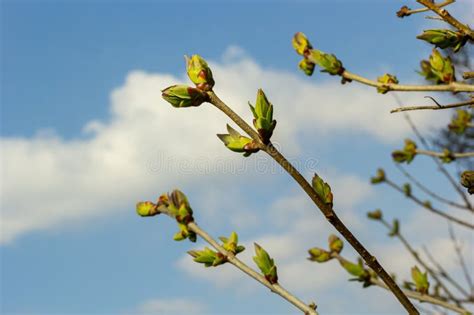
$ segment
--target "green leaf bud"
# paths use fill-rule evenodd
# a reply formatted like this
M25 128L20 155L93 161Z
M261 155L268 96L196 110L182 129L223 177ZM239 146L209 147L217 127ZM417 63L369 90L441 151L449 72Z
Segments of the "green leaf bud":
M275 264L274 261L263 248L256 243L254 243L256 256L252 257L254 261L259 268L266 279L272 284L278 283L277 268Z
M327 251L316 247L308 250L308 252L310 256L307 260L314 261L319 263L323 263L328 261L332 259L330 252Z
M207 101L208 101L208 95L204 92L196 88L189 87L184 85L174 85L162 90L162 97L169 103L174 107L181 108L198 106Z
M187 73L191 81L195 84L198 89L205 91L211 91L215 83L213 79L212 72L207 63L200 55L194 55L190 58L185 55L187 69Z
M312 180L312 186L314 190L321 200L327 205L332 208L333 204L333 195L330 187L327 183L323 181L323 179L316 174L315 174Z

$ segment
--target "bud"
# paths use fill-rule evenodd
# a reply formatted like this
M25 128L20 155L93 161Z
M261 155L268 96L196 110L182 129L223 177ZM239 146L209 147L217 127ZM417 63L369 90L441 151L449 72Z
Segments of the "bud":
M402 163L404 162L409 163L413 160L417 153L416 152L417 147L415 142L411 141L410 139L406 139L405 141L405 145L403 149L404 150L396 150L392 152L392 157L394 161L398 163Z
M377 168L376 175L370 179L372 184L377 184L381 183L385 181L385 173L383 169L379 168L378 170Z
M431 67L430 62L426 60L422 60L420 63L420 65L421 71L418 71L419 74L423 76L426 80L431 81L437 84L442 83L442 82L432 71Z
M151 202L147 201L148 202L138 202L136 205L136 210L137 214L143 217L158 215L161 212L157 211L157 206Z
M441 83L450 83L456 80L455 77L454 67L451 60L449 56L444 58L438 50L434 49L429 59L432 73L437 77Z
M254 243L256 256L252 257L254 261L259 268L266 279L272 284L278 283L277 268L275 264L274 261L263 248L256 243Z
M414 281L416 288L417 291L423 294L427 294L428 293L429 285L427 272L423 273L421 272L417 266L416 266L411 269L411 273L413 281Z
M440 160L444 163L450 163L455 160L455 156L454 155L449 149L445 148L443 151L443 155L440 158Z
M409 183L405 183L402 188L405 195L405 196L410 197L411 195L411 185Z
M335 235L331 234L333 235L330 235L328 240L329 246L329 250L330 248L331 252L335 252L339 254L342 251L343 247L343 241Z
M463 186L468 189L469 194L474 194L474 171L470 170L466 170L468 171L464 171L461 175L461 178L460 182L462 186Z
M225 256L218 252L216 252L205 246L204 250L194 250L188 251L188 254L192 256L194 261L198 263L201 263L205 265L205 267L215 267L219 265L221 265L227 262L227 258Z
M189 87L184 85L174 85L162 90L162 97L169 103L174 107L180 108L185 107L199 106L200 105L208 100L208 95L204 92L196 88Z
M315 68L315 64L305 58L303 59L302 59L298 65L299 67L306 75L311 76L313 73Z
M321 178L316 174L315 174L312 180L312 186L314 190L321 200L328 206L332 208L333 204L333 194L332 194L330 186Z
M322 72L326 72L332 75L341 75L345 70L343 66L341 61L337 59L337 57L333 54L328 54L318 50L312 49L308 57L309 61L313 62L317 64L322 68L323 68Z
M383 214L381 210L379 209L377 209L373 211L367 213L367 217L370 219L375 220L381 220L383 216Z
M422 34L417 36L417 38L428 42L442 49L450 47L454 48L454 52L458 52L463 45L467 42L467 38L464 34L445 29L433 29L429 30L425 30Z
M377 92L384 94L388 92L389 90L388 84L398 84L399 82L396 76L386 73L384 75L377 78L377 81L385 85L377 87Z
M229 238L223 237L219 237L219 239L223 242L222 247L229 252L230 252L235 255L245 250L245 247L241 245L238 245L238 237L237 233L233 232L232 232Z
M400 18L401 18L411 15L410 11L412 10L406 6L402 6L399 11L396 12L396 15Z
M189 230L188 226L186 224L180 223L178 221L179 232L176 233L173 238L176 241L181 241L187 239L188 239L192 242L196 242L197 237L195 233L193 231Z
M192 82L196 85L197 88L203 91L211 91L215 83L213 77L211 70L208 65L206 61L199 55L194 55L190 58L185 55L188 76Z
M245 157L250 155L259 151L259 149L253 140L247 137L241 135L234 129L227 124L227 129L230 134L218 134L219 139L224 143L226 147L232 151L236 152L241 153L243 152Z
M267 144L269 141L273 133L273 131L276 125L276 120L273 119L273 106L268 100L262 89L259 89L257 93L256 103L254 108L249 102L249 105L254 117L253 123L258 132L263 143Z
M472 120L472 116L470 112L466 111L467 110L458 109L456 115L452 118L451 122L448 126L449 130L456 133L457 134L463 134L465 131L469 126Z
M329 252L322 249L318 248L315 247L308 250L308 252L310 256L307 260L314 261L319 263L323 263L328 261L332 259L332 258Z
M353 263L345 259L339 259L339 261L342 267L350 274L354 276L359 278L363 278L367 276L369 274L368 273L364 268L361 260L359 260L358 264Z
M394 218L391 230L388 235L391 237L393 237L399 234L400 226L399 222L396 218L395 220Z
M296 52L300 55L305 55L311 48L312 50L312 46L305 35L305 34L301 32L297 32L294 36L292 40L292 44Z

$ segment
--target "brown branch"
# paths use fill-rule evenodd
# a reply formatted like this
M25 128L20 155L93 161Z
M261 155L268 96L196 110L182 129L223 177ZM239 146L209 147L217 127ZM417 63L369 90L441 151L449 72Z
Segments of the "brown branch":
M466 35L472 40L474 40L474 32L466 25L462 23L452 16L447 10L440 7L436 4L435 3L430 1L431 0L417 0L417 2L423 5L427 8L435 13L439 16L447 23L454 27Z
M474 78L474 72L472 71L467 71L469 72L464 72L462 76L463 76L463 80L464 78L465 80Z
M412 194L406 195L403 189L399 186L387 178L385 178L384 183L386 183L390 186L404 195L408 198L412 200L416 203L429 211L438 215L450 221L471 229L474 229L474 224L469 223L462 220L458 218L452 216L446 213L431 206L426 205L425 203L416 197Z
M474 210L465 206L466 205L459 204L455 202L442 197L428 189L427 187L422 184L407 171L403 168L401 164L397 163L395 163L396 166L400 171L405 176L419 188L424 192L433 198L439 201L448 205L473 212L474 212Z
M413 9L413 10L408 8L405 6L398 12L401 12L396 14L401 16L402 17L408 16L410 15L420 13L429 11L431 9L424 7L426 8ZM455 2L455 0L447 0L443 2L436 5L440 8L446 6Z
M422 294L418 292L409 290L402 290L405 295L410 298L417 300L421 302L425 302L443 307L443 308L455 311L461 314L468 314L468 311L460 307L427 294ZM388 290L389 290L385 283L374 277L370 277L369 281L372 284ZM335 252L332 252L331 255L334 259L335 258L340 261L347 261L346 259Z
M318 314L315 309L307 305L277 283L275 284L270 283L265 277L247 265L239 259L232 253L226 250L211 236L194 222L188 222L187 226L189 230L194 232L221 254L225 256L227 261L228 262L233 265L252 278L259 282L266 287L272 292L279 295L299 309L306 315L316 315ZM162 207L163 208L156 208L156 212L162 213L174 218L173 214Z
M445 105L441 105L437 104L438 105L424 106L407 106L396 108L390 111L390 113L403 112L403 111L420 110L438 110L454 108L465 106L470 106L472 107L474 103L474 99L470 99L472 100L462 102Z
M392 278L383 268L374 256L370 254L367 250L338 217L333 209L325 203L320 198L310 184L292 164L271 144L263 144L258 135L247 123L222 101L218 97L213 91L208 92L210 102L230 118L256 142L260 145L260 148L268 154L287 171L306 193L320 210L326 218L339 232L383 281L410 314L420 314L410 301L404 294Z

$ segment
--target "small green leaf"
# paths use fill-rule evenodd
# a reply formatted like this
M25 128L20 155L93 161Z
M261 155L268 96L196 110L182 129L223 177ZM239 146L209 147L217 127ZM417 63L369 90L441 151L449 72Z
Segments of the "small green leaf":
M416 288L417 291L423 294L427 294L428 293L429 285L427 272L423 273L421 272L417 266L416 266L411 269L411 273L413 281L414 281Z
M375 220L381 220L383 216L383 214L381 210L379 209L377 209L373 211L367 213L367 217L370 219Z
M333 234L331 234L328 239L329 248L331 251L332 252L339 253L342 251L343 247L343 242L340 238Z
M463 33L459 32L455 32L450 30L444 29L432 29L428 30L425 30L422 34L417 36L417 38L425 41L434 45L437 47L444 49L450 47L454 48L454 52L459 51L462 46L464 46L467 41L467 37Z
M339 261L342 267L350 274L359 278L367 276L367 272L364 268L362 262L361 263L360 259L358 264L356 264L344 259L340 259Z
M263 248L256 243L254 243L256 256L252 257L254 261L261 271L262 273L269 282L273 284L278 282L277 269L276 265L275 265L274 261Z
M196 84L197 88L198 88L204 91L211 91L215 83L213 77L212 72L207 63L200 55L194 55L190 58L185 55L187 72L188 76L192 82Z
M234 129L231 126L227 125L227 129L230 134L218 134L219 139L224 143L226 147L232 151L240 153L244 153L244 156L248 156L251 154L259 151L259 148L256 147L255 142L251 139L247 137L241 135Z
M316 193L323 202L327 205L332 208L333 204L333 195L330 187L327 183L323 181L323 179L316 174L315 174L312 180L312 186Z
M222 247L235 255L243 251L245 248L244 246L238 245L238 237L237 233L233 232L232 232L229 238L223 237L219 237L219 239L223 242Z
M402 163L404 162L409 163L413 160L417 153L416 150L417 148L416 143L409 139L405 139L405 145L403 149L404 150L396 150L392 152L392 157L394 161L398 163Z
M273 119L273 106L268 100L265 94L262 89L258 89L255 107L249 103L250 108L254 116L253 122L254 126L257 130L263 143L268 143L273 133L273 131L276 125L276 120Z
M377 87L377 92L383 94L387 93L390 89L389 88L389 84L398 84L399 82L396 76L386 73L384 75L377 78L377 80L378 82L383 84L383 86Z
M376 174L375 176L371 178L371 183L374 184L378 184L384 182L386 177L383 169L379 168L378 170L377 168Z
M472 116L470 112L466 111L467 110L458 109L457 111L456 109L456 114L452 119L449 125L448 126L449 130L459 135L465 133L466 130L469 126L472 120Z
M310 256L307 260L314 261L319 263L323 263L328 261L332 259L332 258L329 252L322 249L318 248L315 247L308 250L308 252Z
M169 103L174 107L181 108L189 107L198 106L207 101L208 101L208 95L204 92L196 88L189 87L184 85L174 85L162 90L162 97Z
M214 251L207 247L205 247L204 250L196 250L188 251L188 254L192 256L193 257L195 262L204 264L206 268L207 267L215 267L223 264L228 261L227 260L225 256L220 253Z
M393 222L391 230L388 235L391 237L393 237L399 234L400 226L398 219L394 219Z
M308 60L318 65L322 68L321 72L326 72L332 75L341 75L345 70L343 66L341 61L333 54L328 54L316 49L312 49L308 57Z

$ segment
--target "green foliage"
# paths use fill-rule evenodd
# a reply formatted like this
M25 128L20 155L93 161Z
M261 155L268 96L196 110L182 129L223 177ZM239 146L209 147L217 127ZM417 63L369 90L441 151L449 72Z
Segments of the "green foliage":
M339 254L342 251L344 243L343 242L340 238L333 234L331 234L328 239L329 248L331 252L334 252Z
M470 112L465 110L459 109L456 112L456 113L448 126L449 130L459 135L465 133L465 132L472 120L472 116Z
M273 133L273 131L276 125L276 120L273 119L273 106L268 100L265 94L262 89L258 89L255 107L249 103L249 105L254 117L253 122L254 126L258 132L263 143L268 143Z
M314 261L319 263L323 263L328 261L332 259L330 252L327 251L320 248L315 247L310 249L309 248L308 252L310 256L307 260Z
M156 210L156 206L154 203L147 201L145 202L138 202L136 205L136 211L138 215L143 217L152 216L159 214L158 210L157 212Z
M277 267L274 262L274 261L264 249L256 243L254 243L256 256L253 257L253 259L256 264L261 271L265 278L272 284L278 283Z
M333 54L329 54L313 48L310 52L310 60L322 68L321 72L326 72L332 75L340 75L344 72L344 68L341 61Z
M413 160L416 155L416 150L417 148L416 143L409 139L405 139L405 145L403 149L404 150L396 150L392 152L392 157L394 161L398 163L402 163L404 162L409 163Z
M385 173L383 169L379 168L378 170L377 168L376 175L372 177L371 178L371 182L372 184L376 184L383 183L386 179Z
M422 273L417 266L416 266L411 269L411 275L415 285L417 291L423 294L427 294L428 293L429 285L427 272Z
M460 48L464 46L468 38L462 33L449 30L445 29L432 29L428 30L425 30L421 35L417 36L417 38L428 42L440 48L444 49L449 47L453 48L453 52L459 52Z
M385 85L381 87L377 87L377 92L384 94L388 92L389 90L388 84L398 84L399 82L396 76L386 73L384 75L377 78L377 81Z
M229 238L223 237L219 237L219 239L223 242L222 247L229 252L235 255L245 250L245 247L241 245L238 245L238 236L236 232L232 232Z
M191 81L195 84L198 89L205 91L211 91L215 83L213 77L212 72L207 63L200 55L194 55L190 58L185 55L186 62L187 74Z
M316 193L323 202L327 205L332 208L333 204L333 195L331 191L331 187L325 182L324 182L322 178L315 174L312 180L312 186Z
M243 136L229 125L227 125L228 134L218 134L219 139L224 143L226 147L232 151L240 153L244 153L245 158L250 155L259 151L259 149L253 140L247 137Z
M194 261L198 263L201 263L205 265L205 267L215 267L223 264L227 262L227 258L223 255L220 253L214 251L207 247L205 247L204 250L194 250L188 251L188 254L192 256Z
M162 90L162 97L169 103L174 107L180 108L191 107L195 107L200 105L208 100L208 95L204 92L199 89L190 87L185 85L174 85Z
M392 225L391 229L388 235L391 237L397 236L399 234L400 228L400 224L398 220L399 219L394 219Z
M367 216L369 219L376 220L381 220L383 218L383 214L381 210L380 209L376 209L376 210L368 212L367 211Z

